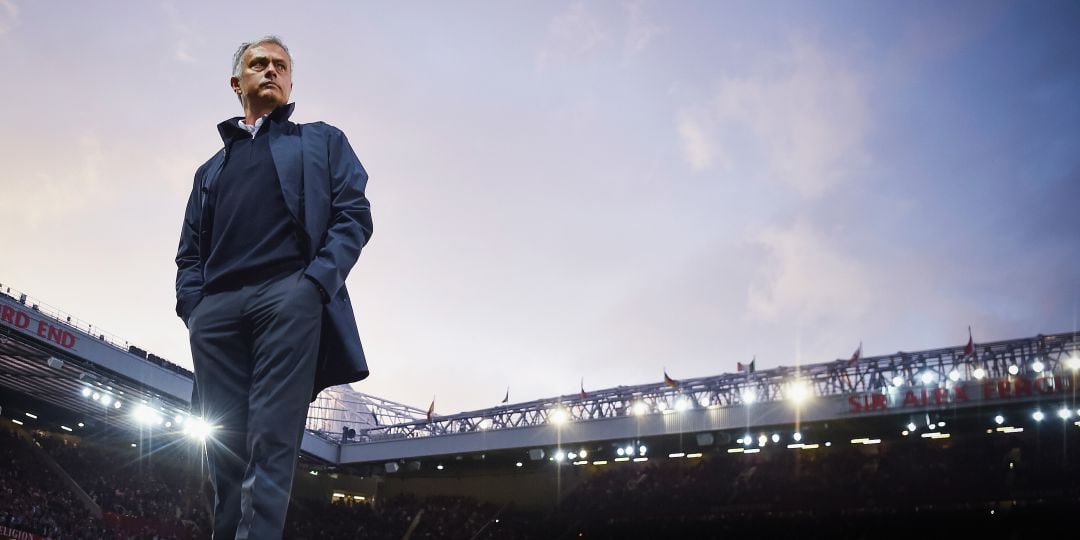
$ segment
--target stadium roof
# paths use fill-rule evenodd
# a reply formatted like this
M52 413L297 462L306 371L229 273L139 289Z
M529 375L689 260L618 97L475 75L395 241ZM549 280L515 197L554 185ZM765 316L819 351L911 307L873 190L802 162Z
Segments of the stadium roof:
M303 451L328 463L373 463L389 460L672 435L740 430L760 426L870 417L924 411L981 407L987 404L1065 400L1075 390L1080 342L1075 332L872 357L845 359L807 365L619 387L441 416L407 405L342 389L325 391L309 409L308 429L302 445ZM191 372L8 288L0 293L0 385L98 421L128 429L179 430L168 419L187 414L192 383Z

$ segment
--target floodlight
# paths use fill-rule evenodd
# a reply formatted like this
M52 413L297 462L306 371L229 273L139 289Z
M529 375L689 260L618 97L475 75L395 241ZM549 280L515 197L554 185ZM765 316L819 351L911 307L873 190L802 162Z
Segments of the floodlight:
M199 441L203 441L207 438L210 437L215 427L201 418L193 418L188 421L184 427L184 432L194 439Z
M797 381L792 381L789 385L789 397L797 404L806 400L813 394L808 384L804 381L799 380Z
M550 418L552 422L558 425L562 424L567 422L569 416L567 412L561 408L556 409L550 414Z

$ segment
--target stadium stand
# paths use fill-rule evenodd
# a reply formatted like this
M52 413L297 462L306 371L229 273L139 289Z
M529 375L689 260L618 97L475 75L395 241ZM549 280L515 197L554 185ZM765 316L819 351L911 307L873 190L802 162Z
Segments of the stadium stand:
M1025 538L1051 534L1080 508L1080 468L1075 461L1080 432L1075 422L1056 422L1021 430L973 429L955 430L946 438L925 438L912 433L865 445L844 440L810 449L770 445L753 454L720 447L693 458L657 456L646 462L615 463L576 472L587 476L550 512L530 511L459 496L399 496L349 504L349 497L293 502L286 537L297 539L379 538L524 540L538 538L722 538L734 536L821 538L883 538L940 537L951 530L963 537ZM111 448L65 435L37 432L32 436L12 426L1 431L0 525L48 538L205 538L206 502L190 450L157 451L150 456L118 444ZM54 457L101 506L106 516L99 521L83 508L43 462L42 452ZM582 470L567 464L549 463L550 474Z

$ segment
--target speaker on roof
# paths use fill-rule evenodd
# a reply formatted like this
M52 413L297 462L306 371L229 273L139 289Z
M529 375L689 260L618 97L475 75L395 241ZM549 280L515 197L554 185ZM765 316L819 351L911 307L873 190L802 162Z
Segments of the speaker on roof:
M64 364L63 360L55 357L49 357L47 361L48 366L55 369L61 369Z
M384 465L386 473L394 473L398 472L399 468L399 464L395 462L388 462Z
M545 455L544 450L540 448L530 449L528 453L530 459L536 461L544 459Z

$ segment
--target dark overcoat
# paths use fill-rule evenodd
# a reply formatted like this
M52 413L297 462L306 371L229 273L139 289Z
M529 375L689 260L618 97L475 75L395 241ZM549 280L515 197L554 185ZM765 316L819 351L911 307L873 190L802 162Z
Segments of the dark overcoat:
M370 204L365 195L367 174L341 130L322 122L299 124L288 121L295 104L278 107L267 119L270 150L288 211L298 229L309 263L304 273L320 284L328 300L324 306L318 363L312 400L323 388L363 380L369 373L345 280L373 232ZM203 297L203 267L209 252L212 218L207 198L224 165L227 151L227 146L198 168L185 213L176 261L178 268L176 283L177 300L176 312L186 324L190 314ZM218 125L224 139L226 122L236 123L239 118L233 118Z

